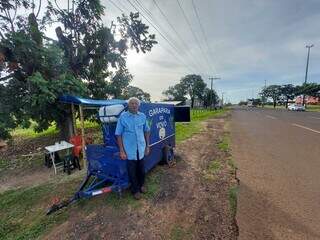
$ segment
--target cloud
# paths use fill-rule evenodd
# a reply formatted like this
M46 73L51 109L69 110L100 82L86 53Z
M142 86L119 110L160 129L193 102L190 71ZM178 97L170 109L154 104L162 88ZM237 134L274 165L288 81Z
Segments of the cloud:
M194 37L179 8L176 1L162 0L157 2L174 26L180 37L178 37L166 22L151 0L141 1L151 13L155 22L178 49L179 61L165 49L173 49L166 41L162 39L154 28L150 27L150 32L155 33L159 44L151 52L138 57L140 61L135 61L134 53L128 60L129 69L134 75L133 83L151 94L153 101L162 98L161 92L179 81L182 76L190 73L189 69L184 66L185 62L195 73L200 73L208 84L207 76L218 75L222 78L213 85L219 93L225 92L231 101L236 102L260 91L265 79L271 84L293 83L298 84L304 80L307 51L304 45L312 43L316 46L311 50L309 70L309 81L319 82L320 71L317 67L320 63L320 37L318 29L320 29L320 0L308 0L304 1L298 0L237 0L194 0L209 44L209 49L207 48L190 0L180 1L193 30L197 37L198 41ZM121 13L109 4L108 0L102 1L106 8L109 21ZM205 51L210 63L209 68L206 63L205 57L199 48L199 43ZM132 9L125 0L118 0L123 4Z

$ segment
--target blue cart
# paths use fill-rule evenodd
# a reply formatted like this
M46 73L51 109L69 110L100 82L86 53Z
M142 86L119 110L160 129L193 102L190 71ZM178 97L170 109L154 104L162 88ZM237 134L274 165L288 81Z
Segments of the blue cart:
M126 164L127 160L121 160L119 156L119 149L116 142L115 131L117 120L122 112L127 110L127 101L114 99L110 100L95 100L76 97L67 95L59 98L61 102L79 106L82 112L81 106L90 108L94 107L99 109L97 116L101 122L103 137L103 144L98 144L86 145L86 149L85 153L87 160L87 175L74 196L69 200L61 203L55 204L48 210L47 215L81 198L87 198L109 192L117 192L120 196L124 189L129 187L129 182ZM185 106L177 106L172 103L151 103L141 102L139 111L144 113L147 118L147 123L150 128L150 154L145 157L145 172L149 171L159 163L162 162L172 166L174 162L175 132L175 122L186 122L190 121L190 108Z

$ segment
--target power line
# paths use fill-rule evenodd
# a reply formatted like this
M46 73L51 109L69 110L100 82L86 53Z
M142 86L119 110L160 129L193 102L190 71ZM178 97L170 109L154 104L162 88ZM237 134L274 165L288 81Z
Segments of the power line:
M159 29L146 17L141 13L142 12L138 10L136 6L134 6L134 4L129 0L127 0L132 7L137 11L140 12L141 16L144 17L145 20L157 31L164 40L168 42L171 47L179 54L179 49L175 48L177 47L175 46L169 41L167 37L163 35ZM173 54L174 57L178 59L176 60L183 62L183 64L187 67L189 71L193 72L193 70L182 61L181 60L177 58L177 56ZM170 52L172 53L171 50Z
M199 16L196 6L194 2L194 0L192 0L192 5L196 15L196 17L200 26L201 31L204 37L206 45L210 53L212 54L212 51L209 44L208 45L207 37L205 33L204 29ZM210 59L210 54L209 57ZM212 63L212 58L211 61ZM214 70L216 69L212 69ZM213 71L215 72L217 71Z
M137 2L143 12L144 11L149 17L151 22L152 20L153 22L153 24L159 29L155 29L158 30L161 32L165 32L162 28L157 22L152 14L143 4L140 0L132 0L136 2ZM179 54L182 59L184 59L180 52L186 50L184 49L180 50L176 45L178 44L173 40L170 38L170 34L167 39L170 43L169 43L175 50ZM197 72L201 73L202 72L201 69L193 59L192 56L191 56L193 68L196 70L195 72L199 71ZM135 8L138 12L140 10L136 8ZM163 35L165 35L164 33ZM188 46L187 47L188 49Z
M144 6L139 0L134 0L136 3L137 1L137 3L141 8L142 9L152 18L152 13L145 7Z
M157 8L168 24L177 36L183 45L184 48L186 49L190 48L188 46L180 35L175 28L171 23L168 18L167 16L157 3L155 0L153 0L154 3ZM197 63L196 62L192 62L196 65L194 66L197 66ZM193 56L191 54L188 50L187 53L190 53L191 57Z
M182 6L179 1L180 0L176 0L182 13L185 20L190 29L191 32L196 41L197 45L202 53L205 60L209 68L207 69L210 70L210 65L205 53L204 52L198 39L194 32L190 22L189 21L184 10L183 10Z

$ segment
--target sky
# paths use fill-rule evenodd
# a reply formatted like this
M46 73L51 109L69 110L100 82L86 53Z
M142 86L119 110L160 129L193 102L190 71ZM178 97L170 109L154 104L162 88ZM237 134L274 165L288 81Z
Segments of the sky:
M103 20L107 26L122 13L119 8L125 12L135 11L130 2L138 8L145 17L159 30L161 34L141 15L143 22L150 26L150 33L156 34L156 40L160 43L153 47L152 51L145 54L137 53L133 50L129 51L127 62L129 70L134 76L132 84L150 93L153 101L163 99L162 92L179 81L182 77L188 74L200 74L210 88L209 77L220 77L212 83L220 98L223 93L225 100L235 103L253 97L257 97L266 81L267 85L276 84L301 84L304 80L305 76L307 53L306 44L314 44L310 54L308 81L320 83L320 43L320 0L192 0L141 0L137 0L147 11L142 11L136 0L112 0L117 6L116 8L110 0L100 0L106 9ZM168 20L161 13L154 2L155 1ZM179 6L179 2L185 14L185 18ZM163 36L170 41L171 45L162 37ZM196 12L198 13L200 24L197 17Z

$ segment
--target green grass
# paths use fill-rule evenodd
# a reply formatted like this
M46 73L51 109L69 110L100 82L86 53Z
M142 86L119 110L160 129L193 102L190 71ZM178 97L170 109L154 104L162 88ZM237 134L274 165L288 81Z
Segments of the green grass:
M230 157L227 161L228 166L230 167L232 172L234 172L236 169L236 165L233 159Z
M48 230L54 225L65 221L68 217L68 213L65 209L60 211L59 214L55 214L48 216L45 215L47 208L50 204L52 198L56 195L71 196L74 192L79 183L80 178L69 178L68 180L52 182L33 187L10 190L0 194L0 239L36 239Z
M23 128L19 127L12 131L12 133L11 133L13 137L27 138L31 139L41 137L45 137L52 136L58 134L58 129L56 128L56 124L54 123L46 130L42 132L39 133L34 131L34 127L36 126L36 123L32 122L31 126L28 128ZM85 128L98 128L99 126L98 122L86 121L84 123ZM81 125L79 121L77 121L76 124L78 129L80 129Z
M222 168L221 163L217 160L213 160L215 161L211 161L208 167L208 171L209 173L214 175Z
M201 124L202 123L200 122L213 117L218 117L226 113L227 109L223 109L221 110L217 110L213 111L207 110L192 110L191 113L191 122L187 123L176 123L176 142L178 143L189 138L194 134L200 132L202 128Z
M230 136L227 134L225 134L222 139L218 144L218 148L222 151L229 152L230 150Z
M192 237L192 230L190 229L185 229L182 227L178 225L174 225L172 229L171 228L170 236L170 240L184 240L191 239Z
M307 105L307 109L306 107L307 111L317 112L320 112L320 105Z
M0 174L4 171L8 170L19 169L28 169L43 166L44 159L43 161L43 159L44 157L42 153L41 154L33 156L34 157L24 156L20 156L16 158L0 158Z
M203 177L206 181L207 180L211 181L216 179L216 175L222 168L222 167L221 163L217 160L214 160L210 162L207 168L203 172Z
M67 176L63 176L57 177L54 182L45 183L34 187L17 189L4 192L0 194L0 239L35 239L44 234L54 226L67 220L71 209L88 213L99 210L103 206L109 206L113 210L115 214L127 210L129 207L135 209L142 207L142 202L134 199L129 190L124 191L121 197L116 193L103 194L99 196L88 199L82 199L76 203L49 216L45 215L47 208L50 204L53 197L58 196L62 199L66 199L70 197L75 193L77 188L80 184L83 173L78 172L78 174ZM160 182L164 172L164 168L158 167L153 170L147 175L146 182L148 191L143 197L147 199L152 199L160 190Z
M229 201L231 212L233 216L234 217L235 217L237 208L237 198L238 190L238 186L234 186L229 189Z
M69 218L69 214L72 209L88 212L99 209L104 205L110 206L115 212L126 210L128 207L139 208L142 203L133 199L129 191L125 191L120 199L116 193L110 193L106 198L106 194L94 198L81 200L77 203L69 207L49 216L44 215L52 200L55 195L61 198L69 198L74 194L81 181L82 175L79 174L74 175L58 177L53 180L56 182L50 182L33 187L16 189L7 191L0 194L0 239L36 239L48 232L52 227L65 221ZM180 123L177 124L177 142L181 141L191 136L195 133L201 131L201 121L224 114L227 110L220 110L216 111L192 111L191 122L186 124ZM146 181L148 192L145 196L146 199L152 199L160 190L161 178L165 172L161 167L155 169L147 175ZM36 133L31 129L16 129L12 135L29 139L46 136L51 136L57 133L55 126L51 126L47 131L40 133ZM170 234L171 239L187 239L190 235L190 231L175 225ZM95 128L99 127L98 123L86 122L85 128ZM216 171L221 168L216 162L209 166L210 171ZM7 162L0 158L0 168L7 168ZM42 158L31 160L42 163ZM24 164L29 161L22 159Z

